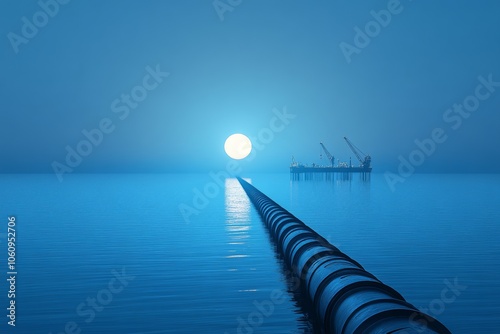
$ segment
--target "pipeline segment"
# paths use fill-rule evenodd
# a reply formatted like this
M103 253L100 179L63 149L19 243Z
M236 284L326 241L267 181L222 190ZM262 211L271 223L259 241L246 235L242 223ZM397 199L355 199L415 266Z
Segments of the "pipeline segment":
M365 269L357 262L342 252L301 221L246 181L237 178L266 225L286 263L300 280L302 286L307 293L325 333L352 334L371 333L380 334L384 333L405 334L447 334L451 333L442 323L430 316L421 312L407 301L396 291L383 283Z

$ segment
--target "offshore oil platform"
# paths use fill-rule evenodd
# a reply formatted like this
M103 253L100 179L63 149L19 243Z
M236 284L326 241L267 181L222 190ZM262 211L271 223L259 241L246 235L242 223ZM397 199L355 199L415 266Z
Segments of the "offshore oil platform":
M360 173L364 179L368 177L372 170L371 163L371 156L364 153L358 148L345 136L344 139L349 147L356 157L359 162L359 166L353 166L350 158L349 163L339 161L335 165L335 158L328 150L323 143L319 143L329 162L326 166L313 163L311 166L306 165L296 162L292 155L292 162L290 166L290 173L295 178L300 178L301 173L307 177L317 173L330 174L340 173L343 178L350 179L351 174L356 173Z

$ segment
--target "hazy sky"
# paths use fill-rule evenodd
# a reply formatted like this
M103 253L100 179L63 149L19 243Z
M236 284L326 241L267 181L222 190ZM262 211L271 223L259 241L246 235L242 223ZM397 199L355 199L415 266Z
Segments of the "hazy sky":
M238 131L252 137L259 145L253 160L241 163L249 171L266 170L286 172L293 154L302 163L327 163L319 158L321 141L341 160L355 159L342 139L345 135L372 157L375 172L396 171L401 158L418 160L417 172L500 172L500 2L494 0L474 1L376 1L204 0L95 1L42 0L37 1L3 1L0 13L0 32L3 36L1 58L0 172L52 172L55 164L76 172L123 171L152 172L219 170L225 168L228 159L222 148L226 137ZM83 157L67 161L68 149L82 152ZM414 140L422 140L427 146L420 150Z

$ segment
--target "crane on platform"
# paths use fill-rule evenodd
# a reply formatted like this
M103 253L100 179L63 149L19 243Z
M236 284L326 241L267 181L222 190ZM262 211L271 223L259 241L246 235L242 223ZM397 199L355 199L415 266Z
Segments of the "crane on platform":
M327 157L331 164L331 167L335 166L334 165L334 160L335 160L333 155L329 152L322 142L320 142L320 144Z
M344 137L344 139L351 150L359 161L360 163L360 167L365 168L367 169L371 167L371 159L370 155L366 155L358 148L346 137Z

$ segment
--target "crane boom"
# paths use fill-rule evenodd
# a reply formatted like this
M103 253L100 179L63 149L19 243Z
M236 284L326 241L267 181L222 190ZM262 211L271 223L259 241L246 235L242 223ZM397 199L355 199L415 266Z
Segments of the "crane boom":
M327 157L331 164L331 166L334 166L334 157L327 149L321 141L320 144Z
M358 148L346 137L344 137L345 140L351 150L355 155L359 161L361 165L361 167L366 168L370 168L371 161L371 157L370 156L365 154Z

